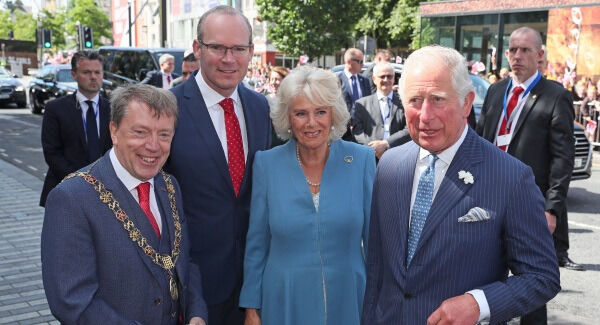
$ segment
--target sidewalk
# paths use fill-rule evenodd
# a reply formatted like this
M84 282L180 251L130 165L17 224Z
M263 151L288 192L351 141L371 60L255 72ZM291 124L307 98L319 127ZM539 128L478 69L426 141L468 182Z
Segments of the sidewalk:
M43 219L43 209L38 205L42 184L40 180L0 159L0 324L60 324L52 316L48 307L43 289L40 256L40 237Z

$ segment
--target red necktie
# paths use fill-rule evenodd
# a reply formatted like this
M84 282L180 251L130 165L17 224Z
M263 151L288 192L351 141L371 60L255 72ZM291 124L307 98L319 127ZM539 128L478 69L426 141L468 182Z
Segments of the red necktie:
M232 98L225 98L218 104L224 109L224 115L226 131L228 158L228 165L231 178L235 193L236 196L238 196L245 170L245 162L243 145L240 127L238 119L234 111L234 106Z
M155 232L158 238L160 239L160 231L157 222L150 209L149 201L149 197L150 183L148 182L143 182L138 185L137 188L138 193L139 203L142 209L145 213Z
M507 115L502 121L498 134L500 136L508 134L510 130L510 124L507 130L507 122L516 106L518 102L519 95L523 92L523 88L519 86L514 88L512 97L510 99L507 106ZM501 150L506 151L507 145L501 145L503 146L498 146Z
M170 75L167 75L167 80L169 86L171 82L171 78Z

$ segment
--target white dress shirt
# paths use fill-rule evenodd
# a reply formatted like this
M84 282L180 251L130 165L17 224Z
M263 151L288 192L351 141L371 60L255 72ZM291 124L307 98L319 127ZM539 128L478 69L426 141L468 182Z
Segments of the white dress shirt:
M139 205L139 199L137 189L138 185L144 182L138 179L133 176L122 166L115 153L114 148L111 148L109 153L111 162L116 174L119 179L138 203ZM149 197L150 209L155 219L159 229L159 233L163 234L162 233L162 220L161 216L160 211L157 204L155 192L154 180L153 178L146 181L150 183Z
M377 92L377 97L381 115L382 121L384 125L384 136L383 140L387 140L390 134L390 127L392 118L391 113L393 92L391 91L387 96L378 91ZM385 98L387 102L387 107L385 104L383 98Z
M89 109L88 105L86 101L90 100L94 103L93 108L96 118L96 122L98 134L98 137L100 137L100 133L99 110L99 94L97 94L91 99L89 99L83 95L79 92L76 92L76 98L78 103L78 107L81 108L82 118L84 127L84 131L86 127L86 123L87 111ZM86 136L87 138L87 133Z
M439 159L435 162L434 190L432 202L434 202L437 192L454 157L466 137L468 130L468 126L465 125L464 129L459 139L451 146L437 155ZM428 168L428 158L430 152L420 147L417 163L416 163L411 196L410 210L412 213L412 209L415 199L419 181L422 173ZM483 291L484 290L477 289L466 292L473 296L477 302L480 310L479 321L489 320L490 314L489 305ZM409 217L409 225L410 223L410 215Z
M523 91L519 96L518 102L510 116L514 115L510 127L508 135L512 140L512 134L522 111L522 108L529 97L530 93L524 94L526 89L530 86L537 76L539 72L536 71L532 76L523 83L519 84L514 78L512 78L511 87L508 94L506 101L507 105L513 95L514 89L518 86L522 87ZM498 123L494 144L498 145L497 142L498 135L502 122L505 117L503 109ZM510 145L510 143L507 147L507 151Z
M358 98L362 98L363 96L360 82L358 78L358 75L354 74L354 75L347 70L345 68L344 73L348 79L348 80L350 84L351 91L353 92L352 81L352 76L354 76L356 77L356 81L358 92Z
M204 81L201 71L198 71L195 78L203 98L214 127L222 146L227 161L228 159L227 140L223 108L218 104L226 98L214 90ZM244 113L239 96L237 88L234 91L230 96L234 103L234 110L239 122L244 151L245 160L247 160L248 149L248 145Z
M161 71L162 81L162 88L165 89L169 89L171 88L171 84L173 81L173 76L170 74L165 74L165 73ZM170 81L169 83L168 77L170 77Z

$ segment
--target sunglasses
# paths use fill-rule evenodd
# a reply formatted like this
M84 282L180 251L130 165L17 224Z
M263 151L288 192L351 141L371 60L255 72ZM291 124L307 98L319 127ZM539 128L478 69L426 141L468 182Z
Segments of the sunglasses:
M390 75L392 74L388 75L381 75L376 77L380 79L385 79L392 80L394 79L394 75Z
M354 58L350 60L353 61L359 64L363 64L364 61L363 60L355 59Z

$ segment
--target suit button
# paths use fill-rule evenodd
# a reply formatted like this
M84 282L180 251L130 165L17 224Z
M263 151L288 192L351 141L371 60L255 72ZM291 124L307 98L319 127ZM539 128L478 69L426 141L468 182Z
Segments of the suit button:
M405 293L404 296L407 300L408 299L412 298L412 294L410 293Z
M160 305L161 303L161 299L157 298L154 300L155 305Z

